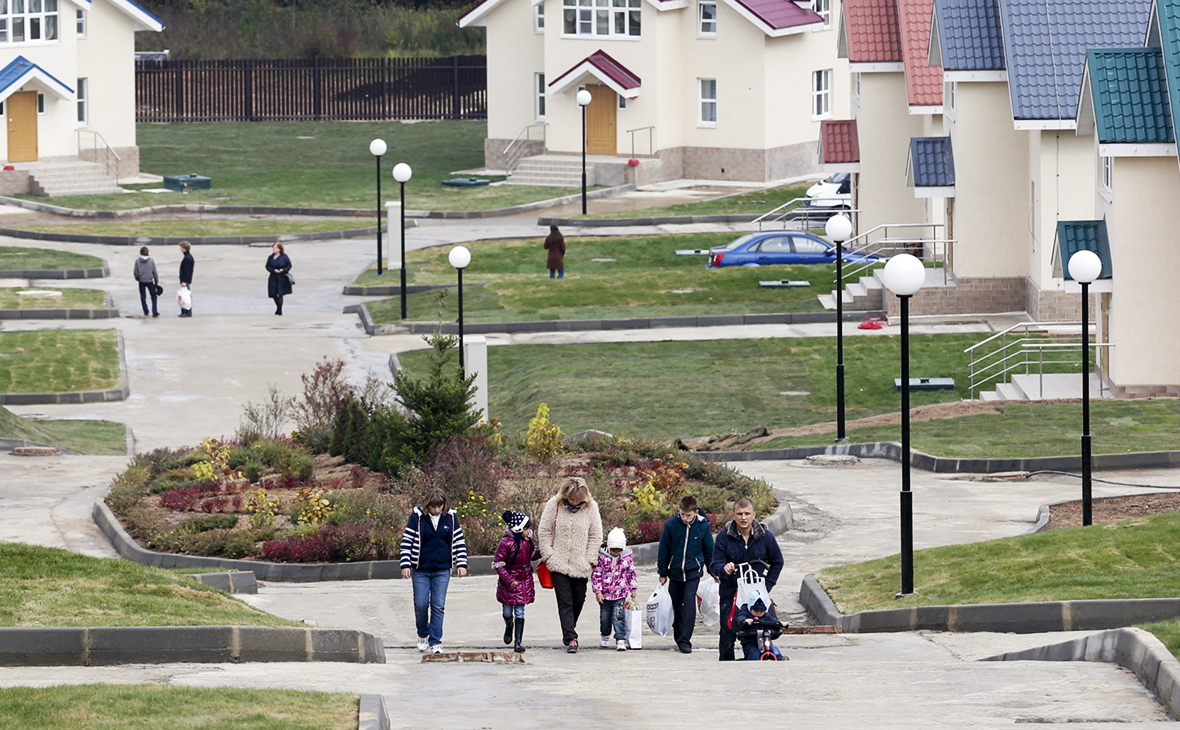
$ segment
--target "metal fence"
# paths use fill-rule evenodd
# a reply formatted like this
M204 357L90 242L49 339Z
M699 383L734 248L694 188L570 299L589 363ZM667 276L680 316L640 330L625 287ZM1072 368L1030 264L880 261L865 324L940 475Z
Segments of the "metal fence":
M456 56L451 58L223 60L200 61L146 60L136 61L137 122L158 122L441 119L486 119L487 101L486 56Z

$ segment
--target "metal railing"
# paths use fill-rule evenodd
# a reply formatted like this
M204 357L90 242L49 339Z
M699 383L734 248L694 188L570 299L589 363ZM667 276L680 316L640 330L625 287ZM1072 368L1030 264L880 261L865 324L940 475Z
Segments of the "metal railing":
M944 224L881 224L844 242L843 246L844 252L887 259L899 253L910 253L926 261L941 265L943 284L948 286L953 268L955 240L938 236ZM846 266L843 273L845 281L853 280L882 262L867 260ZM914 230L927 231L929 235L900 235Z
M963 350L969 357L969 397L975 398L984 387L992 387L1009 380L1013 374L1038 375L1038 394L1044 394L1044 375L1067 371L1081 365L1084 350L1080 334L1081 321L1054 323L1028 322L1020 323L995 334ZM1095 350L1112 347L1113 343L1093 342ZM1099 398L1105 393L1105 380L1099 376ZM1052 371L1046 374L1046 366Z
M631 157L633 160L636 156L635 143L635 132L648 131L648 149L647 156L655 155L654 148L654 141L655 125L626 130L627 133L631 135Z
M545 128L548 122L538 122L525 126L503 151L506 156L505 169L506 176L510 176L527 151L526 142L532 141L532 130L538 127L541 131L539 141L545 141Z
M118 184L121 158L97 130L85 129L78 129L78 146L80 159L83 148L83 134L91 135L91 146L93 161L98 164L102 164L108 175Z

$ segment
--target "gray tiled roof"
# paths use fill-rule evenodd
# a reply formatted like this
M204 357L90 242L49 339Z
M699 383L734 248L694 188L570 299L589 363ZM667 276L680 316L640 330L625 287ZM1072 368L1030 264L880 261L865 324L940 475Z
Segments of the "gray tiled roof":
M1005 68L1004 51L998 0L935 0L935 14L937 19L942 63L944 71L964 71L1001 70Z
M955 185L955 171L950 137L911 138L910 153L914 187L950 187Z
M1151 0L1000 0L1005 52L1014 120L1067 120L1075 118L1086 51L1090 48L1135 47L1143 44Z

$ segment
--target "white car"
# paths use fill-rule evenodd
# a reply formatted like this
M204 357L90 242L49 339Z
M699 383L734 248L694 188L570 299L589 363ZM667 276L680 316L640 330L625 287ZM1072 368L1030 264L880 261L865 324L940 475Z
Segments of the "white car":
M806 192L807 199L804 203L804 207L827 210L851 209L851 173L838 173L811 186Z

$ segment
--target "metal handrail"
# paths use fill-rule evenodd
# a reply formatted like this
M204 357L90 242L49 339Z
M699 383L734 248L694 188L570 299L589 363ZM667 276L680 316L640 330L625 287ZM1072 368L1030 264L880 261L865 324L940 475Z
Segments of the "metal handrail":
M505 171L506 177L510 176L512 172L523 157L526 149L524 143L517 147L518 142L522 142L522 136L524 137L523 142L532 141L531 132L532 128L541 128L542 130L547 126L547 122L537 122L525 126L514 138L504 150L504 154L508 156L505 165ZM540 139L543 141L545 137L543 133ZM510 153L516 146L516 151L511 154Z
M654 138L655 126L653 125L646 126L628 130L624 130L631 135L631 158L636 158L635 147L635 137L634 133L645 130L649 130L649 150L648 155L654 155Z
M1077 330L1081 326L1081 321L1045 323L1037 322L1023 322L1012 326L964 349L964 353L970 355L985 345L991 344L998 346L972 358L969 363L969 397L975 397L984 385L1006 381L1009 375L1023 369L1025 375L1029 375L1035 362L1040 394L1044 392L1043 383L1045 365L1075 365L1081 362L1083 348ZM1045 360L1046 351L1075 351L1079 352L1078 356L1062 359ZM1059 331L1058 338L1071 336L1075 341L1063 342L1027 337L1035 331L1042 333L1046 337L1055 337L1054 331ZM1107 348L1115 346L1108 342L1093 342L1095 348ZM1105 381L1100 378L1099 389L1100 395L1105 392Z
M77 129L79 153L82 147L81 134L86 133L94 135L92 149L98 150L98 142L101 141L103 149L104 158L103 163L108 175L111 175L117 185L119 178L119 173L121 158L111 145L107 142L99 131L91 129ZM114 164L113 171L111 166L112 156ZM99 162L95 153L95 163Z

